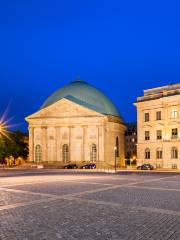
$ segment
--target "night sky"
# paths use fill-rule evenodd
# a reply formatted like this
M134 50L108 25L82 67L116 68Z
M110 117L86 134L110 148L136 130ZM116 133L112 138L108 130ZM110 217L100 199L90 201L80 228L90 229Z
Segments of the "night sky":
M143 89L180 82L180 8L179 1L153 1L89 0L20 0L0 0L0 79L1 83L0 100L0 112L2 113L10 102L9 117L14 116L12 123L19 123L19 128L26 132L27 126L23 118L38 110L46 98L61 86L75 79L80 74L80 78L92 84L109 96L117 106L126 122L136 121L136 111L133 103L142 93Z

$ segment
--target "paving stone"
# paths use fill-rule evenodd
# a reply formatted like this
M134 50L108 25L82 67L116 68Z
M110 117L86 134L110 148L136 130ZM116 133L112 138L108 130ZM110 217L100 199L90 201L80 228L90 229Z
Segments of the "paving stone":
M168 191L168 189L178 189L180 178L179 176L175 177L164 175L144 175L135 174L125 175L87 174L69 174L49 172L43 175L37 173L31 176L26 170L25 175L21 170L22 177L14 175L9 178L4 177L0 179L1 185L10 183L11 186L4 186L4 189L0 189L0 204L2 205L0 212L0 240L54 240L58 239L69 240L180 240L180 192L176 191ZM8 208L9 204L15 204L12 208L7 209L3 209L3 205ZM158 187L163 189L161 190L151 189L150 187ZM116 188L113 187L117 184L122 185ZM69 179L72 182L62 182ZM17 202L21 204L16 206ZM88 195L86 191L89 191Z

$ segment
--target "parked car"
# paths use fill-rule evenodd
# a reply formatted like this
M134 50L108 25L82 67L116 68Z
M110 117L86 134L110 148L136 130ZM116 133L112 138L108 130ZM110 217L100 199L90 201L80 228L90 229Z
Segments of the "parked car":
M83 165L79 168L84 169L95 169L96 168L96 164L92 163L88 163L88 164Z
M144 164L142 165L137 167L138 170L152 170L155 168L150 164Z
M75 164L67 164L69 165L65 165L64 168L65 169L77 169L79 167Z

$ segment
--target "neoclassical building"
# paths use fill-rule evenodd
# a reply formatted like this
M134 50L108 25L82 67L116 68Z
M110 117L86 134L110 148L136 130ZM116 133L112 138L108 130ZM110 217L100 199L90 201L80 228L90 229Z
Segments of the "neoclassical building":
M163 168L176 168L180 169L180 84L174 84L156 88L150 89L144 91L144 96L137 98L137 102L134 104L137 108L137 128L138 132L137 157L137 161L138 165L145 163L149 163L155 166Z
M117 109L111 101L101 92L91 85L81 80L77 80L60 88L47 99L39 110L26 118L26 120L29 124L29 159L33 162L58 162L64 164L71 162L75 163L88 162L107 163L105 164L114 165L115 161L115 152L116 150L117 165L124 165L124 133L126 128L122 119L119 114Z

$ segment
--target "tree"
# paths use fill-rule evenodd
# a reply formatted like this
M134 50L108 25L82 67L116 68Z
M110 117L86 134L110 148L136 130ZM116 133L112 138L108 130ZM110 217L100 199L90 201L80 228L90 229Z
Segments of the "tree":
M0 138L0 163L2 164L6 163L5 159L7 152L7 148L5 139L2 135Z
M25 160L27 157L29 152L28 148L28 144L25 142L24 141L24 133L23 133L19 131L15 131L8 134L8 137L2 136L1 134L0 139L0 163L6 163L5 157L6 158L12 156L14 159L14 165L15 163L17 158L20 157L24 158Z
M14 131L16 132L12 132L10 136L11 140L12 141L8 143L8 145L9 151L14 158L14 165L15 163L17 158L20 157L24 158L25 160L28 156L29 151L28 149L28 145L25 141L24 143L24 133L23 133L20 131Z

